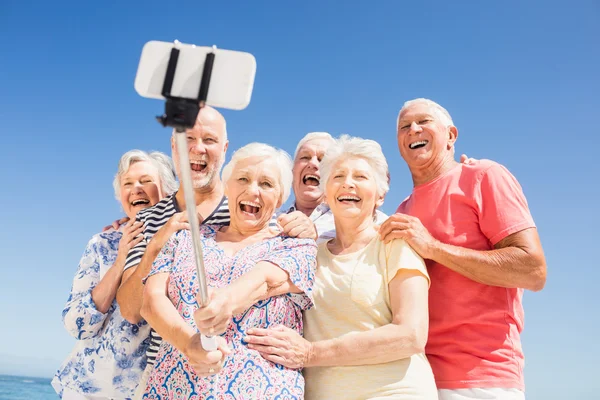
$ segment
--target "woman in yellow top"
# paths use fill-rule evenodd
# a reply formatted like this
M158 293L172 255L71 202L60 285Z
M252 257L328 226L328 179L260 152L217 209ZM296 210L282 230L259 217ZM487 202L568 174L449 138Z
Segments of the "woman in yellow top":
M389 188L388 166L379 144L371 140L342 136L327 152L320 166L326 201L333 213L337 235L334 239L321 244L318 249L316 278L313 290L314 307L304 313L305 329L303 339L296 331L280 326L268 329L249 329L245 339L249 348L260 352L266 359L289 368L304 368L306 400L355 399L438 399L432 371L424 353L428 330L428 297L429 279L424 262L404 240L393 240L385 245L379 237L374 219L375 211L382 203Z

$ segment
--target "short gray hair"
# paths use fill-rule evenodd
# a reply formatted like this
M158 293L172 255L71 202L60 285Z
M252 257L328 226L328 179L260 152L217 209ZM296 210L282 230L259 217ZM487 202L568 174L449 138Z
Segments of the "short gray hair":
M345 159L353 157L358 157L367 161L374 171L374 177L377 187L377 192L378 196L384 197L389 190L389 168L381 147L376 141L354 137L347 135L343 135L335 141L335 145L329 148L320 164L320 168L321 178L320 183L321 189L325 192L327 182L334 166L340 159Z
M326 140L333 144L335 143L335 140L329 133L325 132L312 132L307 134L299 141L294 154L294 158L295 160L301 147L308 142L312 140L320 139L322 140Z
M241 161L252 157L271 158L274 160L275 164L279 166L279 182L281 189L281 204L283 205L290 195L293 177L292 171L293 163L288 153L283 150L276 148L266 144L254 142L246 145L234 152L230 161L223 169L222 174L222 180L225 184L230 177L237 163Z
M155 151L148 153L141 150L134 149L127 152L121 156L118 166L118 170L113 181L113 186L116 199L120 201L120 179L128 171L132 164L143 161L147 161L156 167L159 173L160 183L164 195L169 195L173 193L177 190L178 186L175 176L174 166L171 158L162 152Z
M439 117L442 123L446 126L454 126L452 118L447 110L439 104L432 100L424 98L418 98L412 100L406 101L401 109L398 114L397 123L398 124L400 117L401 113L407 108L413 105L418 104L422 104L434 109L437 111Z

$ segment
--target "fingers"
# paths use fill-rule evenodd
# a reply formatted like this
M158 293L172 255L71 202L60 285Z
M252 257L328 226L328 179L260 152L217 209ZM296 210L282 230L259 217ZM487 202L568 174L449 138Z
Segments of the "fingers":
M230 355L232 351L227 342L226 339L221 336L217 336L217 347L225 356Z

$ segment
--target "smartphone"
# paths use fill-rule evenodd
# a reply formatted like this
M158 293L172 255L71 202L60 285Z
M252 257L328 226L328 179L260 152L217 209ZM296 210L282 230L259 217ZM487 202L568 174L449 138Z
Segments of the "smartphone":
M197 46L188 44L156 41L150 41L144 45L139 63L134 86L137 93L143 97L157 99L165 99L161 94L172 47L176 46L180 51L171 91L172 96L190 99L197 99L199 91L206 55L212 51L215 55L206 104L215 107L238 110L246 108L250 102L256 70L256 61L252 53Z

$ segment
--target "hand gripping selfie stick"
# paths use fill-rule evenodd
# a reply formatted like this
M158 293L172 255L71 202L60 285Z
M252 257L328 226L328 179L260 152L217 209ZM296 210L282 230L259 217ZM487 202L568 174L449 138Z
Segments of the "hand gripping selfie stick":
M165 114L156 118L164 127L169 126L174 128L177 148L179 153L180 181L183 188L188 220L190 224L200 297L200 306L205 308L209 303L208 293L198 218L196 208L187 143L186 130L193 127L199 112L206 102L215 56L214 52L206 55L201 82L197 99L189 99L171 96L171 91L180 51L177 47L177 41L172 48L163 85L162 94L166 99ZM217 344L216 337L201 335L201 344L205 351L217 351Z

